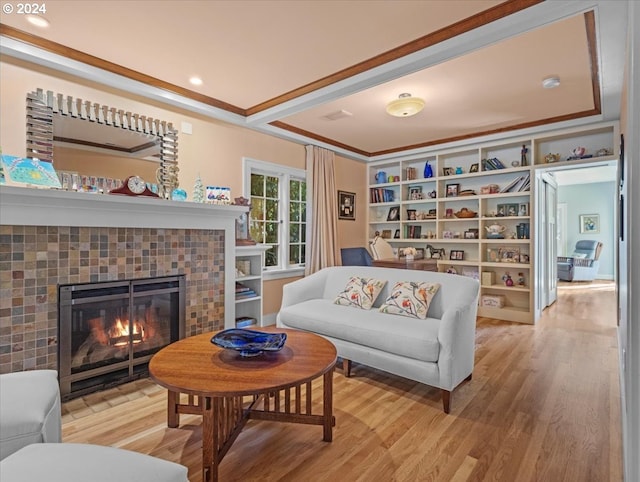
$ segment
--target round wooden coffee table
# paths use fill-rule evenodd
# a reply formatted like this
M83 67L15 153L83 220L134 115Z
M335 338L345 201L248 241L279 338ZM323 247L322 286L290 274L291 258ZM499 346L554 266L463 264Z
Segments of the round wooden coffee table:
M255 357L243 357L237 352L220 348L210 342L214 332L186 338L167 346L154 355L149 364L150 377L158 384L168 389L168 427L178 427L180 413L203 415L203 482L218 481L218 466L248 420L253 419L295 423L323 425L323 441L332 441L332 428L335 424L332 407L333 389L333 372L337 358L336 349L332 343L317 335L300 331L265 326L256 331L287 333L287 342L279 352L267 352ZM312 412L312 380L323 375L323 411L317 415ZM180 400L180 393L188 394L186 403Z

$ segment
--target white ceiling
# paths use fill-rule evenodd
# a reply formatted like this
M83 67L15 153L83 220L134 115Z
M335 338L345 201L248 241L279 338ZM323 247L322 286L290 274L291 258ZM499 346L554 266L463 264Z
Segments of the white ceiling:
M379 1L366 0L232 1L190 1L172 2L47 0L45 17L51 24L44 30L27 23L23 15L1 13L3 27L0 53L22 58L155 98L213 117L297 141L322 145L350 158L369 160L438 143L485 134L525 128L554 121L575 123L618 119L624 62L626 1L551 0L520 9L536 0L488 1L413 0ZM16 35L6 35L8 26L79 51L70 55L82 61L84 53L99 58L95 64L117 73L129 68L143 84L122 81L121 77L58 58L59 48L35 47L14 40ZM425 110L412 118L393 118L385 113L385 105L405 91L426 99ZM553 90L542 89L541 80L548 75L560 75L562 86ZM587 12L593 12L596 44L589 50ZM333 121L326 120L326 115L345 109L354 115ZM205 83L198 88L187 83L190 76L199 75Z

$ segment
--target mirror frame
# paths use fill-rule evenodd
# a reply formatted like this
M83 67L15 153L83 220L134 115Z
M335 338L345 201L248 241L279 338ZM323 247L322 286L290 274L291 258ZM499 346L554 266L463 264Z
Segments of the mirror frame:
M169 199L173 190L178 187L178 132L171 123L107 106L49 91L45 93L43 89L39 89L26 95L26 130L27 157L54 163L54 141L53 126L55 115L67 116L103 125L108 128L126 129L148 135L156 136L160 142L160 165L157 178L160 197Z

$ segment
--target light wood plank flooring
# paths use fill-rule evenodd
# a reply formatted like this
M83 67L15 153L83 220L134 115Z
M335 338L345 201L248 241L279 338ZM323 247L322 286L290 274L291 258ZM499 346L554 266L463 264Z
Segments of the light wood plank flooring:
M221 464L220 475L222 481L519 481L582 482L621 481L621 440L616 321L616 296L612 282L561 284L559 300L549 309L536 327L483 318L478 321L476 363L472 380L454 391L451 414L443 414L439 390L355 364L350 378L345 378L339 369L335 373L334 401L336 424L333 443L323 442L321 427L250 421ZM182 415L180 429L166 428L166 392L149 380L142 380L63 404L63 440L110 445L150 454L188 466L190 482L201 482L201 423L199 417Z

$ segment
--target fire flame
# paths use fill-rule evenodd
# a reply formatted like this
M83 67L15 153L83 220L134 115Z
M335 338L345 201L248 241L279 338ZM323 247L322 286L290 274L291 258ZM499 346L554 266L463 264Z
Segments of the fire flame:
M127 345L130 335L129 328L130 324L127 322L123 322L118 318L108 332L108 334L113 346L122 346ZM131 324L133 327L133 334L132 339L134 344L142 342L144 338L144 328L139 322L135 321Z

